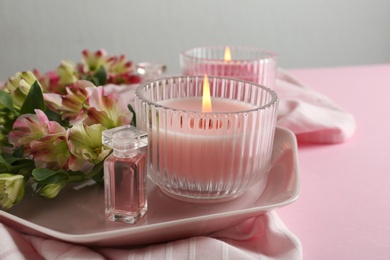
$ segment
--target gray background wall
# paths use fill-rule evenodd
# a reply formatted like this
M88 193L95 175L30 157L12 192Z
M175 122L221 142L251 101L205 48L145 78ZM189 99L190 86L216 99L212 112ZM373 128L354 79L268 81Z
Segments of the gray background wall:
M18 71L36 68L43 71L56 68L62 59L80 60L82 50L86 48L93 50L104 47L110 55L124 54L130 59L136 62L151 60L167 63L170 74L179 72L179 52L188 48L206 45L241 45L256 46L279 53L279 66L287 68L322 67L335 66L360 65L390 62L390 0L239 0L166 0L162 1L140 0L83 0L79 1L39 0L0 0L0 82Z

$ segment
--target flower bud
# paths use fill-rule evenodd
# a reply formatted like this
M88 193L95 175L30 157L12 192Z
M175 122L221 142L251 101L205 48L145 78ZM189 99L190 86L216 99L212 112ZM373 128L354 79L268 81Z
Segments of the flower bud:
M67 86L72 84L76 82L78 79L77 73L76 66L73 62L69 61L62 61L60 66L57 69L57 73L59 77L59 83L64 86Z
M15 175L7 173L3 173L1 174L0 175L0 206L4 209L8 209L19 202L23 197L25 192L24 187L25 182L24 181L24 177L21 175Z
M47 198L53 198L57 196L61 189L65 186L66 182L60 182L58 183L48 184L44 186L40 192L40 195Z
M34 74L30 71L25 71L27 72L20 72L16 73L14 77L9 78L8 82L5 85L5 91L7 91L11 96L13 100L14 105L16 109L20 109L22 106L29 92L32 85L37 79Z

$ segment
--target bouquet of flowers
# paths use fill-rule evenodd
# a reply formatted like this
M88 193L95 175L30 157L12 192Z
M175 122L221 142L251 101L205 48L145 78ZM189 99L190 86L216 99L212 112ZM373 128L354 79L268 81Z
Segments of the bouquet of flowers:
M108 147L102 145L101 135L103 130L127 124L135 124L135 118L133 108L115 92L106 95L104 86L109 83L116 84L131 84L141 82L141 77L135 73L133 63L122 56L110 56L103 50L92 52L86 49L82 54L82 61L76 64L70 61L62 61L59 67L54 71L42 74L36 70L18 73L0 87L0 208L8 209L22 200L25 190L26 183L31 182L35 183L34 192L48 198L54 198L68 183L79 182L92 179L98 182L103 182L103 162L105 158L111 151Z

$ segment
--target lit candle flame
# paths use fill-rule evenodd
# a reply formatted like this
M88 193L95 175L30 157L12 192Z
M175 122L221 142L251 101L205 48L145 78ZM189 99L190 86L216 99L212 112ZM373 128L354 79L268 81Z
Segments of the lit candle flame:
M210 95L210 87L208 77L205 73L203 83L203 90L202 107L202 112L212 112L211 98Z
M225 48L224 57L224 61L231 61L232 57L231 59L231 51L229 47L227 47Z

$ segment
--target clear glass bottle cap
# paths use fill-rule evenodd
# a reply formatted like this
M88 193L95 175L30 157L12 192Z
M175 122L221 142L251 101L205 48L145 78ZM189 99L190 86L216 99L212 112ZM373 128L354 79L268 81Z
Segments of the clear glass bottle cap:
M102 143L107 146L119 152L126 152L138 149L147 146L148 142L147 133L134 127L130 125L126 125L103 131L102 136Z

